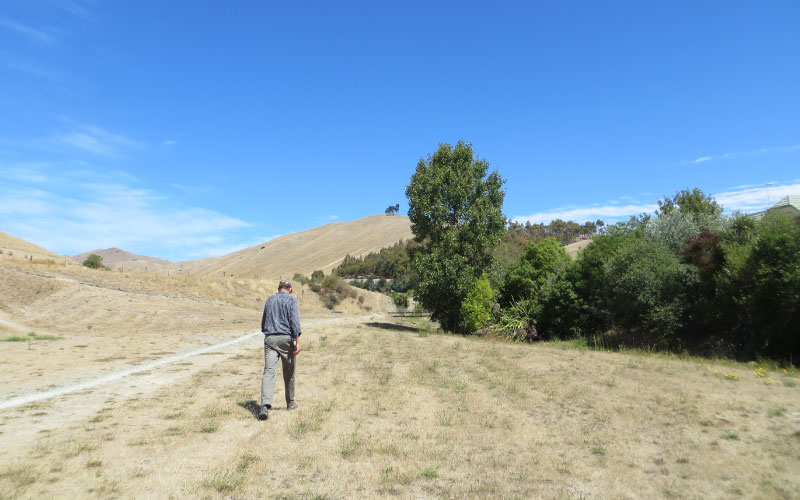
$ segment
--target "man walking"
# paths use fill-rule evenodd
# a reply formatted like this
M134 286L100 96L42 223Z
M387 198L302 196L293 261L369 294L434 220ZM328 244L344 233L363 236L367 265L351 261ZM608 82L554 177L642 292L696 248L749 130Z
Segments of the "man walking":
M282 364L287 410L293 410L297 408L294 398L294 391L296 356L300 351L299 337L301 333L297 300L291 296L292 290L292 283L287 280L281 280L278 287L278 292L272 296L266 301L260 329L265 334L264 341L265 363L261 387L261 406L258 420L266 420L272 404L278 357L280 357Z

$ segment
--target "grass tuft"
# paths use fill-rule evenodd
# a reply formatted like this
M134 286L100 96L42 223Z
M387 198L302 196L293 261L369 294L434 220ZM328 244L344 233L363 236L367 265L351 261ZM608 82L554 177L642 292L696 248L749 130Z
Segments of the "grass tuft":
M419 476L425 479L435 479L439 477L439 474L436 468L432 467L428 467L421 470Z
M36 483L38 480L38 475L32 466L20 466L18 467L11 467L4 470L0 471L0 479L4 479L8 480L18 487L24 487Z
M233 491L240 487L244 483L245 477L243 474L237 471L227 471L214 474L211 478L206 479L203 483L204 485L213 489L220 493Z
M216 432L219 428L219 426L218 422L212 420L205 423L200 429L202 433L212 433Z

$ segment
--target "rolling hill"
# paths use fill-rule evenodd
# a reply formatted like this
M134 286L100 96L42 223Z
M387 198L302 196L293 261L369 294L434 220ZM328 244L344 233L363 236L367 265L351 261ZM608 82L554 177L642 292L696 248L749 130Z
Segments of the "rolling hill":
M103 258L103 264L115 270L121 268L127 271L133 271L166 272L166 269L174 264L173 262L153 257L144 256L131 253L121 249L114 247L109 249L99 250L99 249L74 255L68 257L81 265L90 254L96 254Z
M171 267L180 274L201 275L231 275L245 277L290 277L296 273L308 274L317 269L329 272L347 255L359 256L413 237L409 219L403 216L388 216L382 214L369 216L350 222L336 222L304 231L282 236L261 244L220 257L178 262Z

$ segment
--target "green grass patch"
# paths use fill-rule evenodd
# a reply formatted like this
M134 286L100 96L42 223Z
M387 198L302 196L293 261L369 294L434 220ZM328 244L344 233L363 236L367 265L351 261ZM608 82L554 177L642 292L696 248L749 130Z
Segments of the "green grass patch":
M17 335L0 338L0 342L20 342L43 341L51 341L58 340L62 337L53 335L38 335L34 332L30 332L25 336L19 336Z
M243 474L237 471L233 472L228 471L215 474L210 478L206 479L203 484L221 493L226 492L230 492L235 490L244 483L245 477Z
M209 421L204 424L200 429L202 433L212 433L216 432L219 428L219 426L218 422L214 421Z
M436 468L432 467L428 467L423 469L420 471L420 476L425 479L435 479L439 477L439 474Z

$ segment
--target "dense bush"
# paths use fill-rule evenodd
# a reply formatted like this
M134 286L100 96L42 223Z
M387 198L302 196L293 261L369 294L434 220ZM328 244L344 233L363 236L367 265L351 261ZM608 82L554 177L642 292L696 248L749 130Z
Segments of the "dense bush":
M536 299L540 291L547 281L569 263L569 258L563 247L553 238L547 238L539 242L530 242L525 252L517 263L511 266L502 286L501 295L501 302L506 305L513 299Z
M577 336L589 338L600 336L613 343L750 359L765 357L796 362L800 359L800 219L785 215L769 215L760 223L740 216L726 217L713 199L696 190L679 192L672 199L660 200L656 217L642 215L608 228L605 234L595 236L592 243L573 261L565 260L551 246L530 245L518 261L511 265L502 281L501 310L494 325L513 339L567 338Z
M101 269L108 270L109 268L102 264L103 258L102 256L95 254L91 254L86 258L82 264L83 266L88 267L94 269ZM11 255L10 251L8 255Z

